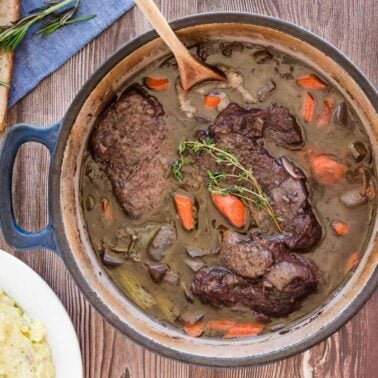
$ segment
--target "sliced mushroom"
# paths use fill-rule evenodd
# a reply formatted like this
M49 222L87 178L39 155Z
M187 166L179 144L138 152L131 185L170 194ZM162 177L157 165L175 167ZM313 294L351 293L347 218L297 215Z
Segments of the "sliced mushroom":
M109 267L116 267L121 266L124 262L124 260L120 257L114 254L107 250L103 250L100 256L103 263L105 265Z
M260 50L253 53L253 56L257 64L262 64L272 59L273 57L273 56L269 51L265 50Z
M204 315L202 312L194 310L189 310L185 312L180 316L180 318L181 320L186 323L190 325L194 324L199 321L203 319Z
M192 271L196 273L197 272L205 266L203 265L205 265L203 261L199 260L185 259L184 261L187 266L188 264L188 266Z
M161 282L163 278L168 271L169 270L169 266L166 264L153 264L147 263L148 269L149 272L152 279L157 283Z
M349 116L348 115L348 111L346 103L343 101L337 105L337 106L335 110L335 118L336 122L343 126L347 126Z
M181 285L182 288L186 299L189 303L194 303L194 297L191 291L187 286L185 282L182 282Z
M269 80L266 84L257 91L257 95L259 99L261 102L266 100L272 93L276 88L276 84L271 80Z
M365 146L362 142L357 142L359 141L352 143L349 149L349 153L353 159L357 162L359 162L361 161L367 156L368 152L367 148Z
M285 169L290 175L292 177L296 179L304 179L305 177L303 173L299 168L294 165L294 163L284 156L281 156L280 160L282 164L282 165Z
M280 77L284 80L293 80L294 78L293 74L291 72L287 72L280 75Z
M346 207L351 208L359 206L367 202L367 198L361 191L356 189L353 189L348 191L341 195L340 200Z
M95 205L95 201L93 196L89 195L86 199L86 209L87 211L91 211L94 207Z
M366 167L360 167L359 170L362 176L363 193L368 199L372 199L376 197L376 184L374 178L373 178L371 170Z
M167 251L172 245L176 239L176 232L175 228L171 225L163 225L156 234L150 243L148 249L148 253L151 259L155 261L159 261L164 258Z
M212 121L209 118L201 115L195 115L194 117L197 122L202 123L209 123Z
M240 52L244 49L244 45L242 43L238 42L233 42L231 43L221 47L222 56L223 55L227 57L231 57L234 51L239 52Z
M187 247L186 248L186 252L189 256L193 258L200 257L211 254L210 251L203 250L195 248Z
M359 166L358 171L362 178L363 193L367 193L366 192L372 183L372 179L371 172L367 167L360 167Z

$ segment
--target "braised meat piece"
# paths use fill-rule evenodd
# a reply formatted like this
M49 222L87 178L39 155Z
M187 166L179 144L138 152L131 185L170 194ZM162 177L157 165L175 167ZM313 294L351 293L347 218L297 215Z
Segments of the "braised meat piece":
M235 232L228 231L224 234L222 246L220 251L222 264L227 268L231 270L235 273L243 277L252 278L257 278L265 274L274 263L272 252L267 248L251 241L251 240Z
M247 110L232 102L223 112L218 115L215 121L209 128L209 135L219 147L228 151L237 156L242 165L253 170L254 175L262 188L270 197L272 206L275 212L280 219L280 225L285 236L283 241L290 249L305 251L309 250L320 240L322 233L321 227L314 214L308 199L308 192L305 184L306 178L299 168L287 160L275 159L258 141L262 137L272 140L278 145L293 146L299 145L303 142L300 131L293 117L291 117L287 109L280 107L273 107L265 109L255 109ZM269 233L274 233L274 227L272 223L263 212L258 212L251 207L255 220L263 231ZM206 154L202 154L199 158L201 165L206 173L208 169L218 169ZM229 171L230 167L224 166L223 171Z
M104 170L112 184L113 191L119 203L131 218L138 218L151 212L156 206L161 204L169 189L169 158L166 152L174 149L168 145L167 126L163 117L164 111L161 105L155 97L151 96L138 84L134 84L127 89L118 100L100 118L90 138L90 147L95 160L103 164Z
M244 135L250 138L260 138L262 137L269 138L279 145L301 145L303 142L300 129L296 122L295 118L291 116L287 108L276 106L264 109L255 108L249 109L245 109L235 103L230 103L225 110L220 113L215 121L210 127L211 134L227 134L232 133Z
M241 235L229 232L225 236L224 244L221 251L223 262L228 269L221 267L214 267L201 271L196 275L191 287L192 292L201 298L204 303L208 303L216 307L229 306L240 304L247 306L256 312L275 317L284 316L298 309L302 300L316 289L319 278L319 273L314 263L304 257L289 253L286 246L277 238L266 239L255 233L249 241Z
M203 270L196 274L195 278L191 286L191 290L194 294L199 296L204 303L209 303L215 307L232 306L236 304L240 301L241 293L241 289L249 287L249 282L243 278L239 277L223 267L212 267L207 269Z

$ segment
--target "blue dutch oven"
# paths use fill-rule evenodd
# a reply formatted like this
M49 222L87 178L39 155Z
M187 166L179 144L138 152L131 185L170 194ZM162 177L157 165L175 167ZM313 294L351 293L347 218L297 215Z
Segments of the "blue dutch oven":
M55 125L45 128L18 124L9 130L4 140L0 158L0 175L2 182L0 189L0 223L5 240L18 251L45 247L61 256L76 282L91 303L111 324L140 344L163 355L196 364L221 367L239 367L267 363L290 356L312 346L332 334L359 310L377 287L378 277L377 219L375 219L370 238L358 267L343 285L326 300L323 307L279 331L241 340L193 339L148 317L122 294L109 278L98 261L89 241L82 215L79 185L81 164L89 134L96 119L117 92L133 74L154 60L168 53L167 49L154 32L148 32L127 44L107 60L88 81L76 97L63 120ZM370 137L375 161L377 161L378 119L378 97L375 89L357 68L335 48L304 29L280 20L257 15L233 13L215 13L193 16L173 22L172 26L187 45L207 40L237 40L273 46L294 56L312 66L342 91L363 123ZM17 151L22 144L31 141L41 143L47 147L51 155L49 178L49 222L47 228L35 233L27 232L16 223L12 206L12 170Z

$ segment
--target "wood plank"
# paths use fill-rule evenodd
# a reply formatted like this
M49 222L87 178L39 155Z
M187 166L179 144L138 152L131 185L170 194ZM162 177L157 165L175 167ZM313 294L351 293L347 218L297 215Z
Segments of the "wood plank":
M118 378L161 377L241 378L248 377L376 377L378 352L376 340L378 334L378 292L365 306L356 317L332 337L305 353L277 363L261 367L235 370L208 369L190 366L161 357L136 345L106 323L84 298L58 257L47 251L37 251L26 254L15 254L40 274L56 292L69 312L79 336L84 360L86 377L114 377ZM277 17L302 25L335 45L355 62L374 84L378 85L378 5L377 1L333 0L319 1L305 0L159 0L158 4L169 20L200 12L219 11L232 11L261 13ZM113 52L131 39L150 28L148 23L137 9L133 9L105 32L71 59L66 64L40 84L38 88L12 109L9 116L10 124L24 122L45 125L51 124L62 118L70 103L83 84L99 65ZM46 204L48 155L46 149L34 143L26 145L21 149L15 166L14 189L14 201L17 218L20 224L30 230L36 230L47 224L47 209ZM0 247L14 253L1 238Z

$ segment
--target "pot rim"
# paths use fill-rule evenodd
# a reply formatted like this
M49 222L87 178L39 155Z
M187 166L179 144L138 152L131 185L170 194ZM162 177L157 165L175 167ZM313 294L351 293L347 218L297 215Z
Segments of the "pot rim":
M49 197L51 218L54 226L56 242L62 254L64 262L80 289L89 301L104 318L116 328L139 344L148 349L174 359L199 365L217 367L244 367L278 361L303 351L313 346L327 338L354 316L370 297L378 286L378 266L363 289L344 311L335 318L333 322L326 325L312 336L290 347L268 355L236 358L211 360L207 357L200 357L176 351L166 346L147 338L128 326L112 313L108 309L89 285L76 262L73 254L70 249L64 227L62 209L60 203L60 190L61 170L66 142L76 118L87 97L109 71L128 55L140 47L158 37L155 31L151 30L133 39L113 54L93 73L76 96L63 119L51 167L49 182ZM327 42L304 28L276 18L254 14L235 12L212 12L180 18L170 23L174 30L191 27L200 24L217 24L226 23L249 24L271 28L305 41L329 57L344 69L360 87L376 111L378 111L378 94L374 87L364 75L343 53Z

